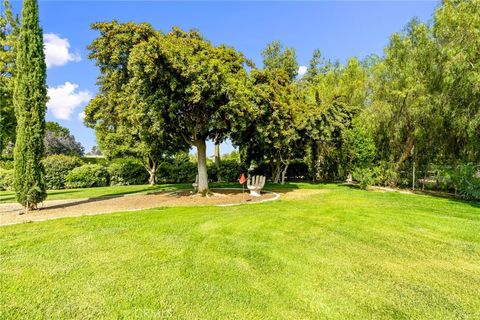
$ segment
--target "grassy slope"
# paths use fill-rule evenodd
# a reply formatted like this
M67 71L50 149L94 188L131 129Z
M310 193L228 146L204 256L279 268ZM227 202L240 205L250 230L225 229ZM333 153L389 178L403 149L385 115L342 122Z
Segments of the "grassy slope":
M0 319L35 318L128 318L186 318L247 319L376 318L480 318L480 205L424 196L369 192L332 185L321 186L326 192L300 199L234 207L170 208L48 221L0 228Z

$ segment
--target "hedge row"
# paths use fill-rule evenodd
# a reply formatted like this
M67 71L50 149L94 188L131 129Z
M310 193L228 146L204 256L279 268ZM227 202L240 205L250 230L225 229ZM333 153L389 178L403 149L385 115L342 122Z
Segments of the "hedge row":
M52 155L47 157L42 161L45 168L45 176L46 184L48 189L82 188L91 187L99 187L111 185L129 185L144 184L148 183L148 174L146 170L140 162L134 159L118 159L108 162L104 160L100 161L89 161L85 164L85 160L75 156L59 155ZM197 164L190 161L186 158L175 159L163 162L159 167L157 174L157 182L164 183L194 182L197 174ZM223 160L220 165L220 173L212 162L208 167L208 174L212 182L216 181L218 172L223 181L236 181L241 173L247 171L236 160ZM12 190L13 186L13 166L11 161L8 161L6 166L2 161L0 171L0 190Z
M121 159L115 160L109 163L103 159L100 161L92 161L73 156L61 155L52 155L46 157L43 161L45 172L45 181L48 189L82 188L85 187L98 187L110 185L122 185L145 184L148 180L148 176L147 172L141 163L133 159ZM0 190L13 190L13 161L8 159L2 159L0 162Z

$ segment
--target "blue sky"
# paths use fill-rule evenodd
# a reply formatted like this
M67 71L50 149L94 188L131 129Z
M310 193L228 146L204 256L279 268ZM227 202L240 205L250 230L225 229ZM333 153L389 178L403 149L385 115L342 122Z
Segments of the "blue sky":
M168 31L175 25L184 29L197 28L210 40L216 44L224 43L234 47L261 67L261 51L271 40L280 40L284 45L294 47L300 65L307 65L314 49L319 48L327 59L344 61L351 56L362 58L372 53L381 55L392 33L400 31L412 17L417 17L422 21L429 21L439 1L361 2L357 1L347 2L171 2L151 1L147 2L107 1L40 1L40 21L43 27L49 60L47 79L52 97L46 119L57 121L69 129L88 151L96 144L93 130L85 127L79 116L90 97L98 91L95 84L98 72L92 61L88 60L86 47L98 35L88 27L92 22L116 19L120 21L150 22L157 29ZM13 2L14 11L20 12L22 2ZM231 151L232 147L228 144L223 144L222 153ZM213 154L213 147L209 144L208 155Z

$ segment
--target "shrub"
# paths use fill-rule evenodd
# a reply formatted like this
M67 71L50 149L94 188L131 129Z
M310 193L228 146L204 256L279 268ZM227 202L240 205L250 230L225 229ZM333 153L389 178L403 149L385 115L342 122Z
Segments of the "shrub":
M96 164L104 166L108 166L109 165L109 161L106 158L102 157L98 157L84 156L83 158L82 156L82 161L87 164Z
M67 174L73 169L82 165L81 161L78 157L63 155L51 155L42 160L45 168L45 179L46 185L48 189L61 189L65 188L66 178Z
M107 186L109 178L108 171L105 167L95 164L88 164L75 168L67 174L66 179L66 186L69 188L77 188L94 187L98 187Z
M362 168L357 168L353 169L352 174L353 179L356 180L361 188L366 188L366 187L375 185L382 186L387 186L392 187L397 186L399 180L398 173L393 169L393 165L387 162L383 162L378 165L370 167Z
M197 166L196 162L190 161L188 153L178 153L174 158L168 159L159 165L157 172L157 178L158 182L168 183L189 182L194 182L197 174Z
M14 168L14 163L13 159L5 158L1 159L0 160L0 168L4 169L9 170Z
M247 172L238 161L234 160L222 160L220 163L220 176L222 180L230 182L237 181L242 172ZM210 179L216 179L218 171L214 163L210 163L208 167L208 174Z
M14 170L12 169L4 169L0 168L0 190L4 190L13 191L14 175Z
M476 166L472 164L462 164L457 166L449 172L451 180L455 188L457 194L467 199L480 199L480 177L478 173L480 171L480 167Z
M110 178L110 185L128 185L143 184L148 181L148 173L143 165L138 161L134 159L117 159L109 166L108 170Z

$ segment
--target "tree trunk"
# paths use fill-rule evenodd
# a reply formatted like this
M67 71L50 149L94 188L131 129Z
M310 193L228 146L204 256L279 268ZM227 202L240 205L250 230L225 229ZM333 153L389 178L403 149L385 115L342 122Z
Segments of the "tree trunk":
M415 161L413 161L413 165L412 180L412 190L415 190L415 168L416 170L415 165Z
M282 170L281 184L284 184L285 182L285 178L289 164L289 162L288 160L285 164L283 171Z
M412 161L413 166L412 171L412 190L415 190L415 184L416 180L415 175L416 172L414 171L416 170L415 163L415 159L414 155L415 149L413 145L411 153L413 158Z
M197 153L198 175L199 178L198 183L198 192L205 196L209 192L208 185L207 161L206 156L206 144L205 140L198 140L194 142L197 149Z
M144 158L143 164L149 174L149 178L148 181L150 185L155 185L157 182L157 178L156 173L158 168L157 163L158 162L154 161L149 157L145 159Z
M279 183L281 174L281 162L278 158L277 160L274 160L274 164L272 168L272 179L273 183Z
M310 163L312 175L312 182L316 182L317 178L317 174L318 158L318 148L317 141L313 140L311 144L311 163Z
M149 180L148 180L150 185L155 185L157 182L156 171L156 167L153 168L149 170L148 169L149 176Z
M214 153L215 164L217 175L217 180L218 182L222 181L220 169L220 160L221 162L220 153L220 144L216 142L215 144Z
M413 137L411 137L407 140L406 145L406 146L401 156L397 162L395 166L395 171L398 171L403 163L412 153L415 143L415 138Z

